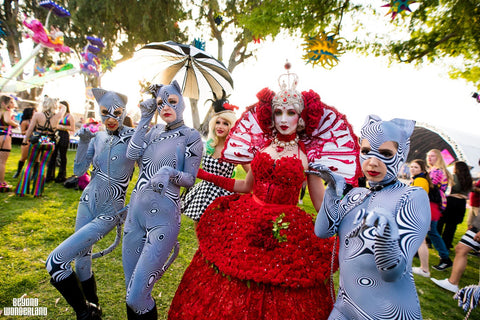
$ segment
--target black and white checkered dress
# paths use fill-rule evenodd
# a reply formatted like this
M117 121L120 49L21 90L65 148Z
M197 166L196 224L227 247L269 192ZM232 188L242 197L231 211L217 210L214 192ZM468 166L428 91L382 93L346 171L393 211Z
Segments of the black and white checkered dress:
M220 196L230 195L232 193L209 182L205 181L201 181L193 186L183 198L181 204L182 213L196 221L198 221L205 210L211 202ZM202 168L207 172L226 177L231 177L235 166L234 164L224 162L220 162L216 159L207 154L203 156L202 163Z

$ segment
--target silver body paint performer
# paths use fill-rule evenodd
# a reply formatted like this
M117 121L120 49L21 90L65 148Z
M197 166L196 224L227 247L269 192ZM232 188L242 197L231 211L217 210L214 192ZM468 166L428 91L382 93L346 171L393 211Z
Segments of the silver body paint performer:
M123 120L126 114L125 109L127 97L117 93L100 89L92 89L99 106L102 120L107 131L100 131L94 134L87 128L83 127L77 133L80 139L74 163L74 173L78 176L82 175L93 165L91 181L83 191L78 208L75 229L75 233L68 238L53 251L47 259L46 266L51 278L51 283L60 292L75 311L78 319L100 319L101 313L96 292L96 284L92 269L92 246L101 239L123 220L125 214L124 205L127 188L133 173L135 162L126 157L128 143L134 132L132 128L123 126ZM71 263L75 259L75 273L72 269Z
M203 146L199 132L184 125L183 120L184 103L178 83L174 81L169 85L155 85L150 88L154 98L144 101L140 105L142 115L128 148L127 157L139 161L139 177L129 205L129 215L125 223L123 247L123 263L126 285L126 299L128 319L157 319L157 311L155 301L150 294L154 285L177 256L179 246L177 239L180 227L180 211L179 196L181 187L189 187L193 185L202 158ZM148 131L151 120L156 109L167 125L157 124Z
M314 232L320 237L329 237L337 233L339 240L339 260L340 280L337 299L329 319L421 319L422 315L411 269L412 260L427 233L430 223L430 208L427 193L421 188L408 186L397 180L398 170L407 157L409 149L409 138L414 128L414 121L399 119L384 122L376 116L369 116L361 131L361 152L360 157L362 168L370 188L353 188L342 198L345 182L343 178L329 170L326 166L311 164L312 168L329 183L322 206L318 214Z

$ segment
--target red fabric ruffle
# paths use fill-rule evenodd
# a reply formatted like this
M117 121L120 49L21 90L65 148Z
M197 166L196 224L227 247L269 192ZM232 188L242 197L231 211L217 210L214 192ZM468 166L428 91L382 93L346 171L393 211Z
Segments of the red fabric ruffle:
M283 288L244 281L219 273L213 268L208 266L198 250L190 265L187 269L170 307L168 320L196 320L200 319L219 320L260 320L312 320L324 320L328 318L333 306L329 291L326 286L322 284L311 288Z

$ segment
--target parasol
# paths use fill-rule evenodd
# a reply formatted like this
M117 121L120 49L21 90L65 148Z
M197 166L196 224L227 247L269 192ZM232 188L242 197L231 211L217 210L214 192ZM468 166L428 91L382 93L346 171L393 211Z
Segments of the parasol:
M139 56L139 60L148 60L149 69L146 78L152 82L163 84L169 84L172 80L176 80L181 84L183 96L199 100L201 88L207 87L217 96L222 96L223 91L230 93L233 89L233 81L230 73L224 64L206 52L191 45L182 44L171 41L146 44L140 49Z

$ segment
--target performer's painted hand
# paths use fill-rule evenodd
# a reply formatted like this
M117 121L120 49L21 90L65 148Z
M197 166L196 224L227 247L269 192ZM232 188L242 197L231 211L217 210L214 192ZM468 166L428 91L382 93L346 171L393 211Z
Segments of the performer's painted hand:
M392 213L382 208L377 207L373 210L368 212L365 218L365 225L369 227L375 227L378 235L384 237L388 237L392 240L397 240L399 237L399 231L397 223ZM386 232L388 226L389 228L389 232Z
M338 197L342 197L346 184L345 178L339 175L334 173L326 166L320 163L315 163L311 162L313 163L309 163L309 167L314 170L305 171L308 174L313 174L318 176L328 183L328 184L335 192Z
M82 142L86 142L88 143L95 135L95 133L93 133L86 127L81 127L75 134L75 136L78 136Z
M156 110L157 105L156 100L157 99L150 98L152 99L148 99L140 103L141 117L143 119L151 119L153 116Z
M150 182L153 190L163 195L171 177L175 175L177 171L173 168L168 166L164 166L152 177Z

